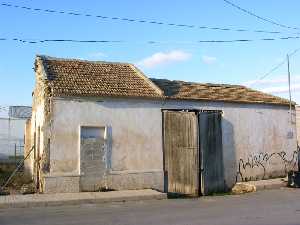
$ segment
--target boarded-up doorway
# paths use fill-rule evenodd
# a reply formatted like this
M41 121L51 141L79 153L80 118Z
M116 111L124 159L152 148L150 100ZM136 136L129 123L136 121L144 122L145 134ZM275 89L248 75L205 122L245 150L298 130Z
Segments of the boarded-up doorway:
M80 170L81 174L80 181L80 191L95 191L99 190L102 186L104 182L105 177L105 159L104 161L105 153L105 127L81 127L80 144Z
M197 196L199 191L199 174L198 167L199 169L198 142L198 134L197 115L193 112L186 112L164 111L164 142L165 170L167 185L167 192L170 194L182 194L186 195Z
M165 180L165 190L170 194L179 194L192 196L205 195L224 191L224 170L223 163L222 140L222 130L221 121L222 115L220 111L180 111L164 110L163 113L164 160Z

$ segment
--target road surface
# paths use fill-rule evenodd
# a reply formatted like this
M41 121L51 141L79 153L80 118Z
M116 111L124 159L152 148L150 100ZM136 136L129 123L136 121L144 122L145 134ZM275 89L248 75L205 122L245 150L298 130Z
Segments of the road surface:
M211 225L300 225L300 189L286 189L262 191L239 196L233 195L206 197L195 199L183 199L153 200L136 202L110 203L95 205L83 204L85 205L35 208L5 209L0 209L0 225L55 225L59 224L68 225L144 225Z

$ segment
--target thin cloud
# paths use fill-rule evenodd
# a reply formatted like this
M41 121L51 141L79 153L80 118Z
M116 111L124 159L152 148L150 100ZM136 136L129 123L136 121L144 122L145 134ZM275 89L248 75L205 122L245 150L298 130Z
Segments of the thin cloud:
M191 58L191 54L184 51L178 50L172 50L174 51L164 52L158 52L138 62L137 65L139 65L148 68L152 68L156 67L160 65L168 64L176 62L185 61Z
M94 58L94 59L106 57L107 55L102 52L93 52L95 53L90 53L89 56L90 58Z
M217 60L217 58L215 57L204 55L202 57L202 62L206 64L214 64Z
M289 92L289 88L287 84L286 86L270 87L262 89L261 91L268 93L277 94L282 94L287 93ZM300 84L294 84L296 85L291 85L291 91L294 92L299 92L300 90Z
M275 94L285 94L289 92L288 81L287 75L282 75L284 76L279 76L269 79L255 80L251 80L244 83L245 86L253 86L257 89L266 93ZM291 90L293 93L300 92L300 75L295 75L291 76Z
M253 80L252 80L242 83L246 86L250 86L255 84L256 85L269 85L280 84L287 83L288 81L287 75L283 76L279 76L272 79ZM291 77L291 82L300 82L300 75L295 75Z

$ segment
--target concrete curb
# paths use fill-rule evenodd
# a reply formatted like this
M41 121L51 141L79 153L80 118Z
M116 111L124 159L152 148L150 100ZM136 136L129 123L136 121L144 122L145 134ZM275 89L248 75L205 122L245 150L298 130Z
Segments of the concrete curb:
M7 208L43 207L52 206L72 205L87 204L96 204L116 202L135 201L147 200L151 200L155 199L158 200L167 199L167 195L153 190L141 190L137 191L117 191L102 193L77 193L55 194L43 194L12 196L0 196L0 209ZM63 195L67 195L67 198L63 199Z
M287 187L287 182L285 179L281 178L276 178L278 179L261 180L257 181L241 182L236 183L234 187L232 189L232 193L235 194L241 194L259 191L263 190L278 189L282 188Z
M262 184L256 185L256 190L258 191L263 190L278 189L282 188L287 187L287 184L283 182L282 183L272 184Z
M278 178L276 179L263 180L257 181L244 182L251 184L255 186L257 191L266 190L275 189L279 189L285 187L287 187L287 183L286 179L282 178Z

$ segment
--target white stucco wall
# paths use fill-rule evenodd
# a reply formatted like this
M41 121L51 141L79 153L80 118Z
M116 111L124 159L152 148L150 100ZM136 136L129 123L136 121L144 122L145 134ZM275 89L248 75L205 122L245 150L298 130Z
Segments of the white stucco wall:
M110 162L112 171L133 171L137 170L142 171L146 171L155 169L162 170L162 148L161 111L154 105L149 104L146 109L144 104L131 104L127 102L85 102L73 101L55 100L53 106L53 117L54 117L52 129L51 152L50 156L51 164L51 172L68 172L77 174L80 173L79 168L79 136L80 126L93 126L106 127L112 130L112 149Z
M297 140L299 146L300 144L300 107L298 104L296 107L296 120L297 136Z
M49 177L64 176L76 176L80 175L80 151L79 147L80 143L80 126L93 126L106 127L108 135L108 148L106 158L107 169L109 172L109 183L116 189L137 188L148 187L149 181L153 187L162 189L163 179L162 125L161 112L156 104L143 103L122 101L105 102L57 100L53 100L53 109L52 113L53 117L51 128L50 163L50 172ZM136 181L139 183L137 187Z
M163 158L162 135L162 114L161 109L215 109L224 111L222 124L223 134L223 140L224 162L226 182L228 186L232 186L236 179L263 179L274 176L282 176L288 168L294 165L295 161L296 141L296 131L295 120L291 124L288 108L286 106L254 104L239 104L216 102L186 101L164 101L124 99L114 99L107 98L100 100L53 99L53 103L50 154L50 172L49 177L74 176L80 176L80 166L79 136L80 126L104 126L111 131L111 146L107 152L106 162L112 184L118 183L117 187L125 189L127 184L131 182L130 179L139 179L139 182L144 182L143 186L147 186L147 178L153 181L161 189L163 185ZM135 174L133 178L130 174Z
M293 117L292 121L290 120L289 107L276 105L250 104L224 103L218 102L168 101L163 108L207 109L214 110L221 110L224 112L222 120L223 144L223 152L226 182L228 186L232 186L236 180L254 180L265 179L275 177L284 176L289 169L296 168L297 164L297 146L296 135L295 112L292 113Z
M29 135L30 142L30 146L27 146L27 148L25 152L24 157L28 154L30 155L27 158L24 163L25 169L35 180L36 176L36 171L34 171L35 167L35 154L37 154L37 150L39 150L39 154L41 158L42 155L44 150L43 147L44 147L42 143L45 137L44 110L44 101L41 101L39 104L35 104L35 105L32 110L32 115L30 123L30 128L27 134L25 135ZM34 150L33 150L29 153L29 152L34 145ZM38 131L38 129L40 129L40 134ZM39 134L40 135L38 139L38 132ZM25 130L25 124L23 129Z

